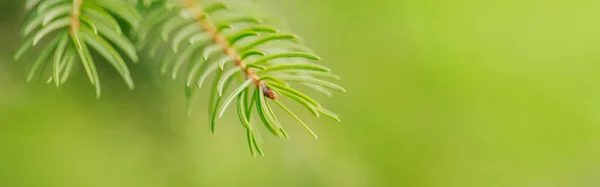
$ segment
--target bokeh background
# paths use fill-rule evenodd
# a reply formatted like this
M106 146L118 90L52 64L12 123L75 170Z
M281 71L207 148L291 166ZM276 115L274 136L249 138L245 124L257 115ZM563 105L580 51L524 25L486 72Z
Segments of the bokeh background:
M316 141L290 119L284 117L291 139L287 140L264 136L265 158L251 158L245 143L245 133L233 113L221 120L216 136L208 133L205 98L197 101L193 117L185 116L185 101L181 84L159 75L155 64L143 63L131 67L137 84L136 90L130 92L110 67L102 67L103 98L96 100L91 86L81 71L60 89L42 82L26 84L25 79L30 63L12 61L12 55L21 42L18 34L24 15L21 0L0 0L0 187L50 186L71 187L174 187L210 186L369 187L376 186L439 187L600 187L600 5L600 1L580 0L507 0L503 1L453 0L259 0L263 6L286 18L288 25L324 58L323 62L344 78L339 82L349 90L332 98L315 96L342 117L343 124L326 119L312 119L308 113L301 114L321 137Z

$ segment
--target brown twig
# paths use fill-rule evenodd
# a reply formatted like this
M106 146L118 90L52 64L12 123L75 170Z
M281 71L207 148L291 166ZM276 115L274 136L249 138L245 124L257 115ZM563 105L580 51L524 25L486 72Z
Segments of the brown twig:
M81 6L83 2L83 0L73 0L73 10L70 16L71 22L70 29L70 33L73 34L79 31L80 25L79 16L80 18L81 12Z

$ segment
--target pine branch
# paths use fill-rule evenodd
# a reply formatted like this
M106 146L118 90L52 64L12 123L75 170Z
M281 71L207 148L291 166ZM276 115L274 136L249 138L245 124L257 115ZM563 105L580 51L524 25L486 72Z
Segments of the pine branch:
M208 80L213 79L209 100L209 117L210 131L215 134L217 118L221 118L232 103L236 102L238 118L247 131L248 143L251 153L263 155L259 140L260 136L255 123L261 123L275 136L289 138L272 107L273 103L284 111L305 128L313 137L318 137L299 117L282 102L283 97L300 104L316 117L325 115L335 120L340 121L337 115L326 109L318 102L307 94L299 90L298 86L309 88L328 96L333 96L332 91L346 92L344 88L330 81L340 78L328 68L314 62L322 59L299 41L298 36L288 33L282 32L262 18L241 14L240 10L230 9L229 5L218 3L202 6L194 0L26 0L26 7L29 12L29 18L24 26L22 35L28 39L14 57L18 59L33 46L44 45L41 53L33 64L27 80L31 81L45 70L51 61L52 73L47 82L54 82L58 86L63 85L75 67L76 61L81 63L91 83L96 89L96 95L100 98L101 90L99 76L90 48L116 69L131 90L135 87L122 53L132 62L138 62L137 50L147 50L150 57L162 56L163 61L160 69L163 74L168 73L175 80L182 70L188 70L185 85L186 95L188 99L188 114L191 114L191 105L197 90L205 85ZM136 45L124 34L124 30L130 31L135 35Z
M30 82L46 69L47 63L52 62L52 75L47 82L54 82L57 86L64 84L75 67L75 61L79 61L84 68L90 80L91 84L95 86L97 98L101 96L101 89L99 77L94 60L92 59L90 49L94 50L116 69L123 78L129 89L134 89L134 84L125 61L117 49L126 54L131 61L137 62L138 58L135 47L129 39L123 35L121 26L117 20L123 19L130 27L135 28L139 25L141 17L133 5L124 1L114 0L26 0L26 7L29 11L29 17L24 26L22 35L28 39L15 56L16 61L29 49L40 44L45 40L50 40L34 63L29 74L27 81Z
M345 92L344 88L324 79L329 78L338 78L327 68L311 61L321 60L298 41L295 35L281 32L277 29L264 23L263 19L252 16L231 16L237 14L222 2L203 7L194 0L174 0L154 3L138 33L138 49L146 49L151 57L156 57L158 53L166 49L160 71L164 74L170 71L171 79L176 79L182 69L187 69L186 88L189 109L197 88L201 88L209 77L215 77L209 101L210 131L215 134L216 126L216 119L222 117L233 101L237 99L237 110L239 119L247 131L248 144L253 156L257 152L262 155L262 151L257 140L258 136L252 115L255 109L261 123L275 136L288 138L288 135L272 109L271 103L275 103L317 138L316 134L296 115L280 101L280 96L284 96L302 105L317 117L323 114L339 121L337 115L326 109L314 99L294 87L296 85L303 85L329 96L333 94L329 90ZM153 32L157 36L151 36Z

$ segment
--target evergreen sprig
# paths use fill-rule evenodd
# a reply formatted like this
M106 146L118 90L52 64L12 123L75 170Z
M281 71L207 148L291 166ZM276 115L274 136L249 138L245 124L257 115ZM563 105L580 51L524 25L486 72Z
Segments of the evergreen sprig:
M90 80L91 84L95 86L97 98L101 96L101 89L99 77L96 66L91 54L91 49L101 56L116 69L130 89L134 89L134 83L126 63L120 52L124 53L131 61L138 62L137 49L125 34L119 21L123 20L128 26L135 30L139 25L142 18L134 5L125 1L113 0L26 0L26 7L29 12L28 18L22 30L22 35L27 38L25 42L15 55L16 61L30 48L41 44L44 39L49 41L44 47L31 69L27 81L31 81L47 68L47 64L51 63L52 75L47 82L53 82L58 86L67 80L77 61L83 66Z
M203 6L195 0L27 0L26 5L31 13L23 29L23 35L28 37L27 41L14 57L18 59L29 47L37 45L44 39L50 40L32 67L28 80L30 82L49 61L53 63L52 77L48 80L60 85L67 79L74 66L74 61L80 61L96 89L97 96L100 97L100 82L89 48L93 49L117 70L132 90L134 85L124 58L119 54L125 54L133 63L138 61L137 51L146 51L150 57L162 57L160 71L175 80L185 70L185 88L188 101L188 114L191 114L191 103L198 88L210 86L211 90L209 98L209 116L210 131L214 133L216 128L216 119L222 117L234 102L240 123L246 128L248 143L251 153L263 155L255 123L261 123L275 136L289 138L273 109L273 105L279 107L304 127L317 139L317 136L294 112L281 102L281 98L287 98L300 104L316 117L325 115L340 122L337 115L323 107L320 103L298 88L303 87L331 96L333 91L345 92L344 88L330 81L339 77L331 73L330 69L314 62L322 59L301 43L296 35L282 31L266 21L265 17L244 14L225 3L213 3ZM124 27L131 31L131 35L124 34Z

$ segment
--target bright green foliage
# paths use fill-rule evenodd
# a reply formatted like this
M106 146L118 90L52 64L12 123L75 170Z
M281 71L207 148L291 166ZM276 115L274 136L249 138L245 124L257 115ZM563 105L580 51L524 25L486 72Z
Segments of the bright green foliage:
M31 81L44 72L48 65L52 68L52 74L47 82L53 82L58 86L67 80L77 61L83 66L91 82L96 88L96 95L100 98L101 90L99 78L96 66L91 54L91 49L102 57L116 69L130 89L134 89L134 83L125 61L120 52L126 55L128 59L134 62L138 62L138 56L135 48L131 41L123 32L118 20L124 20L125 26L135 29L139 26L142 17L136 10L134 5L125 1L113 0L84 0L80 7L74 6L75 0L49 0L45 1L33 0L27 0L26 5L29 11L29 17L25 23L21 34L27 38L26 41L16 54L14 59L19 59L24 53L32 47L45 44L44 48L31 68L27 81ZM46 44L45 39L51 41ZM77 18L72 18L74 14Z
M318 137L294 112L284 105L280 99L285 98L300 104L317 117L323 114L339 121L337 115L324 108L321 104L298 88L308 88L332 97L332 91L345 92L345 89L330 80L340 79L328 68L315 62L321 59L299 41L296 35L281 31L277 25L270 24L264 16L247 15L224 3L210 3L204 4L191 0L82 0L81 13L77 17L80 26L73 29L72 16L77 9L73 5L78 0L27 0L31 14L23 30L23 35L29 38L15 57L19 58L29 47L38 45L44 39L50 40L33 66L28 80L32 80L51 61L53 70L49 82L55 82L57 86L63 83L71 72L76 61L80 61L100 97L100 82L90 50L91 49L108 62L119 72L129 87L133 89L134 85L122 53L133 62L138 62L137 51L143 51L153 58L157 57L161 59L160 72L175 79L185 74L185 92L188 99L188 114L192 114L190 106L198 88L204 87L208 84L211 89L209 97L209 124L211 132L215 132L217 119L222 117L230 106L235 106L240 121L247 131L248 144L252 154L264 155L260 146L260 135L255 125L260 122L275 136L289 138L272 107L273 103L307 129L312 136ZM125 35L124 30L133 32Z

